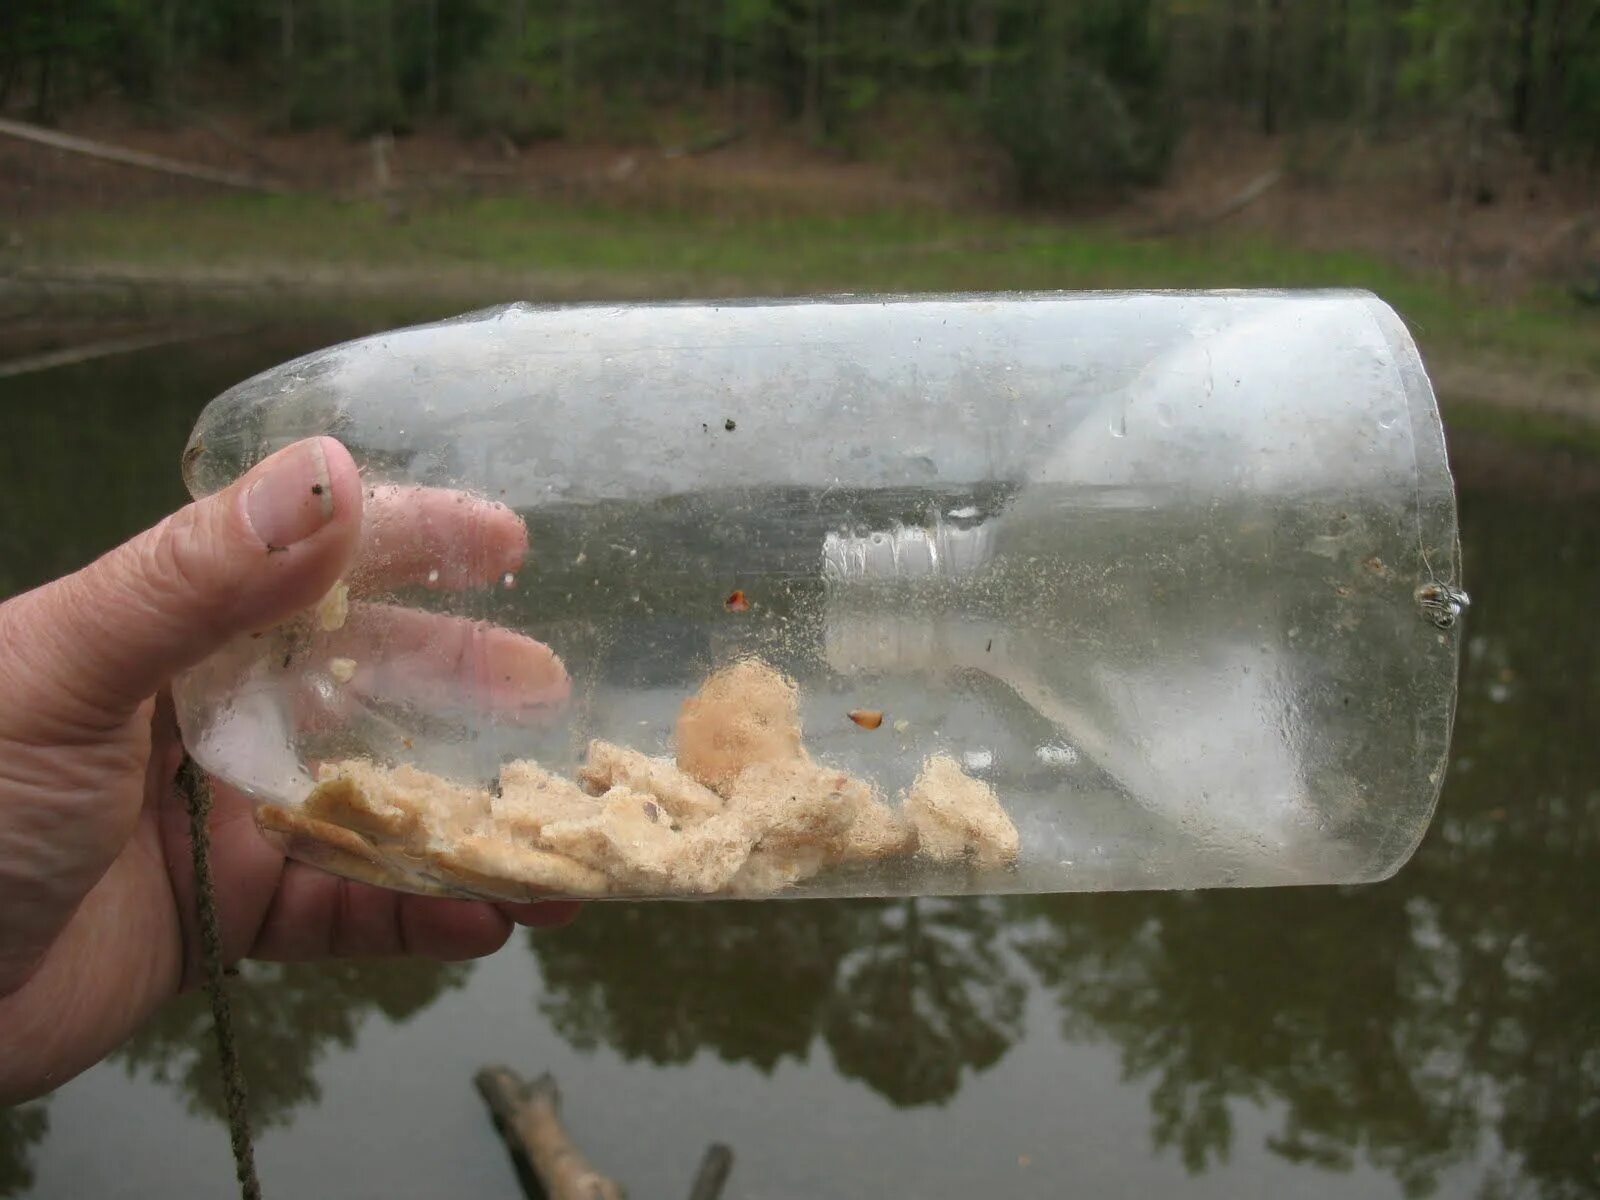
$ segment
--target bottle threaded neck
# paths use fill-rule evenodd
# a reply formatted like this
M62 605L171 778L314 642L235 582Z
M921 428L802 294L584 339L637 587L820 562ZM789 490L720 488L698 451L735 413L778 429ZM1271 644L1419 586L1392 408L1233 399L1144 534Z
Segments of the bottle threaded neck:
M993 554L994 533L992 522L962 527L939 522L931 527L899 525L858 535L831 531L825 537L823 548L823 575L829 582L880 581L958 576L984 567Z

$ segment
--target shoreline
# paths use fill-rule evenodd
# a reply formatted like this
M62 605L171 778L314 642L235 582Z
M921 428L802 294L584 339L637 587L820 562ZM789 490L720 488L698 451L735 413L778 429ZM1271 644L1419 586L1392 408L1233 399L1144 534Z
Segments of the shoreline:
M884 209L841 215L692 212L665 206L634 208L499 195L429 203L397 216L379 204L306 198L206 197L73 209L15 223L0 265L0 375L42 359L38 369L153 342L264 325L309 324L339 329L339 337L430 320L514 300L562 303L838 294L1217 287L1366 287L1394 306L1414 333L1447 418L1532 443L1600 451L1600 313L1551 290L1513 300L1370 256L1328 252L1228 233L1166 238L1136 237L1108 218L1081 222Z

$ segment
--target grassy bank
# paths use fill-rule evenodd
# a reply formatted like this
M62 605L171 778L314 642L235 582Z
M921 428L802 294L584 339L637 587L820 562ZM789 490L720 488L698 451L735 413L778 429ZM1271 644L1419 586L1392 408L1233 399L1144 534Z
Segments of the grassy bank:
M65 212L25 223L12 261L38 272L123 273L203 297L220 288L233 303L304 310L319 304L399 319L509 298L617 298L831 292L1187 287L1356 286L1373 289L1403 313L1435 368L1453 381L1440 390L1466 392L1475 401L1538 407L1541 388L1564 387L1563 412L1600 419L1600 315L1552 291L1506 303L1355 253L1322 254L1230 235L1158 239L1133 236L1110 223L1068 223L1006 215L954 215L936 210L884 211L838 216L717 212L685 206L645 209L516 197L431 202L397 217L380 205L311 198L225 197L155 203L124 210Z

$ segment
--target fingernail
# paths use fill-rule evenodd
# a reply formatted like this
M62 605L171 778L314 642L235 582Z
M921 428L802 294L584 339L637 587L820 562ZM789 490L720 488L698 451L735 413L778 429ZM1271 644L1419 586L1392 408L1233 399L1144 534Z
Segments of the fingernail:
M250 486L245 503L247 518L258 538L270 549L285 548L313 534L332 518L334 511L332 487L321 439L312 439L283 451L266 465L263 474Z

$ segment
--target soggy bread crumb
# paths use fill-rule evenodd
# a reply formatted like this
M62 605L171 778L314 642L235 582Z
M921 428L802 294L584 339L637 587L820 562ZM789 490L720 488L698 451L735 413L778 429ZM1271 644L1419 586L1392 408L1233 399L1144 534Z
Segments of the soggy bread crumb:
M801 758L779 763L755 763L740 773L732 787L728 806L748 822L762 844L809 843L831 848L853 823L859 798L849 786L856 782L843 772L829 771Z
M390 769L365 760L350 759L320 766L317 783L303 805L306 814L333 822L377 840L395 842L420 851L431 842L450 842L468 832L489 815L490 797L485 790L467 787L405 764Z
M637 884L695 893L714 891L726 885L747 857L753 839L744 823L726 814L689 829L674 829L666 812L651 795L625 787L613 787L603 796L601 813L584 819L551 824L543 830L543 844L586 865Z
M498 836L479 834L464 838L452 849L437 852L432 859L436 868L454 881L477 890L506 900L525 901L547 895L600 896L608 890L607 875L564 856L507 841Z
M600 807L598 802L573 782L546 770L532 760L517 760L504 764L499 775L500 793L490 799L490 813L493 824L513 839L535 842L541 835L543 828L552 822L581 819L598 814Z
M775 895L815 876L827 863L827 853L819 846L792 845L780 848L762 846L753 850L728 884L726 890L732 895L750 898Z
M681 710L676 761L596 739L574 781L528 759L505 763L494 794L406 765L387 767L362 758L325 763L301 809L264 805L257 811L260 825L287 838L292 853L337 873L407 890L521 901L547 895L775 895L833 867L903 858L917 851L936 861L996 868L1016 861L1021 839L991 787L969 775L948 754L929 757L901 806L888 805L871 783L811 759L801 744L797 689L792 682L759 660L745 660L713 675Z
M319 772L319 780L304 803L306 814L366 836L409 844L420 838L421 814L413 808L399 806L384 797L381 787L375 785L375 771L367 764L349 762L324 766Z
M677 765L694 779L725 796L742 770L756 763L791 760L802 755L797 686L763 661L747 658L713 674L682 707L676 729Z
M579 781L597 796L616 785L651 794L677 822L683 825L696 824L722 812L725 806L721 797L681 770L671 758L648 756L636 750L596 739L589 744L585 764L578 771Z
M347 621L349 609L349 598L348 585L342 580L338 580L318 603L315 610L318 624L323 631L332 632L341 629Z
M317 839L330 847L374 865L381 865L381 857L370 842L354 831L332 821L319 819L278 805L266 804L257 809L257 822L263 829L287 835L303 835Z
M335 823L307 816L302 811L267 803L256 810L256 822L262 830L281 837L283 851L295 859L342 877L389 889L441 895L460 895L434 881L419 876L363 837Z
M970 857L977 866L989 869L1014 863L1020 848L1019 832L1001 806L991 786L966 774L955 760L947 755L930 756L905 799L904 810L915 830L920 852L938 861L954 861Z
M870 861L893 857L914 850L916 843L916 832L903 815L875 796L869 796L856 804L853 821L844 832L840 849L840 858L847 862Z
M882 801L870 785L839 770L803 758L781 763L758 763L741 773L733 787L728 807L748 820L763 847L813 844L829 859L844 862L868 861L911 851L915 832L899 813Z
M588 866L601 870L613 870L652 861L667 853L666 843L671 837L670 825L658 804L646 794L619 787L608 792L592 815L550 823L542 829L541 840L543 844Z
M668 881L679 889L700 895L724 890L745 864L753 848L753 837L745 822L733 814L720 814L680 833L681 844L668 875Z

